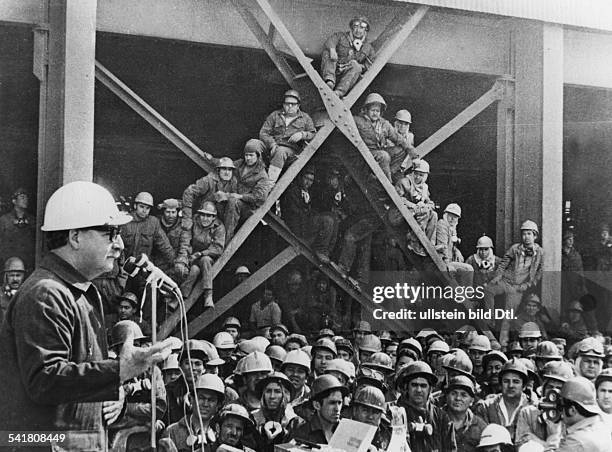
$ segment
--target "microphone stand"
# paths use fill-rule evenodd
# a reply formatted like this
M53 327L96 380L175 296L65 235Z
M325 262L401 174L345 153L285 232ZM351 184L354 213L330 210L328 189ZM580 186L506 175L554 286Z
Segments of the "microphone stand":
M151 434L150 443L152 451L156 451L157 447L156 438L156 375L156 364L151 364ZM157 290L152 283L151 286L151 303L152 307L151 318L151 338L152 344L156 344L157 338Z

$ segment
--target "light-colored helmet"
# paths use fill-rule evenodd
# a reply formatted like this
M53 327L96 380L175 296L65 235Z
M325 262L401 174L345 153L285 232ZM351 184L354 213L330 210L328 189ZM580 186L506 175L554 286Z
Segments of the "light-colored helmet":
M223 324L223 328L232 327L236 327L239 331L241 328L241 322L235 317L229 317L224 320Z
M235 417L242 420L246 422L246 425L252 428L254 427L254 423L249 414L248 410L243 406L237 403L231 403L224 406L221 410L216 418L216 423L221 424L227 417Z
M136 195L136 196L134 200L134 203L138 203L146 205L152 208L154 204L153 197L149 192L141 192Z
M169 198L167 199L166 199L161 203L157 206L159 210L170 209L180 209L181 207L181 201L178 200L173 198Z
M235 271L235 275L241 274L245 274L250 275L251 273L247 266L239 266Z
M460 218L461 216L461 209L459 205L455 203L448 204L444 211L445 213L447 212L455 215Z
M549 341L541 341L536 347L536 359L541 359L562 360L562 357L557 346L553 342Z
M214 336L213 341L213 345L218 349L235 349L236 345L234 342L232 335L224 331L221 331Z
M337 350L335 344L332 340L327 337L319 338L312 347L311 352L312 356L314 356L317 350L325 350L330 352L334 357L337 357Z
M284 369L288 364L298 365L305 368L309 373L311 368L310 365L311 359L307 353L303 351L298 349L299 350L292 350L288 352L282 364L281 369Z
M490 424L484 428L481 434L479 443L478 448L503 444L504 445L513 445L509 431L505 427L498 424Z
M370 93L366 98L365 102L364 103L364 107L367 107L368 105L376 103L381 104L383 112L387 107L387 105L384 99L380 94L376 93Z
M287 355L287 351L282 347L278 345L271 345L266 348L265 354L271 358L269 359L282 363Z
M409 123L412 123L411 113L407 110L403 109L397 112L395 116L395 119L401 121Z
M297 90L291 89L284 93L284 98L290 97L296 99L298 103L301 103L301 98L300 94Z
M376 352L371 355L362 366L372 368L380 371L386 374L392 373L394 371L392 358L387 354L383 352Z
M270 358L264 353L256 351L251 353L245 357L243 365L242 374L253 372L272 372L273 370Z
M596 377L595 385L596 389L597 389L602 382L607 381L612 382L612 368L607 368L602 370L600 374Z
M534 322L525 322L521 327L519 331L518 338L541 338L542 336L539 326Z
M179 370L180 368L178 360L178 355L175 353L171 353L166 360L164 360L162 367L162 371L167 370Z
M596 389L592 382L585 378L580 376L569 378L564 384L563 384L560 395L565 399L569 400L578 404L589 413L598 414L602 412L596 401Z
M225 395L225 386L221 378L214 374L206 374L199 376L194 386L196 390L208 390L216 393L222 397L226 396Z
M56 190L49 199L46 205L42 231L58 231L108 225L115 226L126 224L132 219L130 215L119 211L115 202L110 192L101 186L92 182L77 181L65 185Z
M485 235L484 235L478 239L476 246L476 248L493 248L493 242L491 238Z
M543 378L548 379L552 379L564 382L573 377L574 375L574 371L573 367L570 363L563 361L550 361L543 366L542 373Z
M605 356L604 347L600 341L593 337L586 337L577 344L577 355L584 357L591 357L603 359Z
M449 392L454 389L463 389L470 394L473 398L475 395L475 384L473 380L469 377L465 375L456 375L450 379L446 387L446 392Z
M205 364L212 366L218 366L223 364L226 362L222 359L220 359L218 352L215 346L211 342L204 340L199 340L202 349L207 357Z
M214 202L209 201L205 201L197 211L197 212L202 214L217 215L217 210Z
M121 320L114 325L111 330L111 341L110 348L115 347L123 344L126 340L129 335L132 335L134 341L145 339L145 338L139 325L131 320Z
M521 232L523 230L531 230L535 232L535 233L539 233L538 225L533 221L531 220L525 220L527 221L523 222L520 228Z
M355 367L353 363L340 358L337 358L332 360L328 361L325 371L327 373L335 371L339 372L345 376L349 380L354 379L356 375Z
M352 400L352 404L357 404L367 406L382 412L385 410L385 397L383 392L378 388L374 386L368 385L361 385L356 391L354 395Z
M25 272L25 266L23 260L18 257L10 257L5 261L4 268L4 272Z
M359 16L358 17L354 17L351 21L350 20L349 27L352 28L354 23L357 22L365 23L366 25L366 31L369 31L370 27L370 23L366 16Z
M375 353L382 351L382 345L380 340L377 335L371 334L367 334L363 339L359 345L358 343L358 349L361 351L366 351Z
M235 166L231 158L227 157L223 157L221 158L220 158L216 166L216 168L224 168L235 169Z
M469 350L476 350L485 352L489 352L491 350L491 346L490 341L488 337L484 335L478 335L473 338L469 347Z
M435 340L430 346L427 351L427 353L436 352L442 353L444 354L448 353L450 350L449 344L444 341L439 340Z
M398 347L397 351L398 357L404 349L412 350L416 354L418 359L422 357L423 352L422 347L418 340L413 338L409 338L401 341Z
M428 162L422 159L415 159L414 161L413 159L412 170L416 171L429 174L430 172L430 166Z

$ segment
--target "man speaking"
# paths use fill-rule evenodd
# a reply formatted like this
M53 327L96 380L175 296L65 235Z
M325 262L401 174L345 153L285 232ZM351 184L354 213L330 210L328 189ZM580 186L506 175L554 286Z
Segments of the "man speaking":
M58 189L50 198L46 206L42 229L50 252L26 281L11 302L0 330L0 380L3 386L0 396L0 431L35 433L54 431L62 434L54 450L108 450L106 427L117 419L122 411L124 396L121 383L140 374L154 363L163 359L170 351L171 339L145 349L134 347L132 338L128 339L117 361L108 358L102 307L100 296L91 281L100 274L110 271L124 248L119 227L130 220L129 216L119 212L110 193L99 185L88 182L72 182ZM15 444L21 452L30 448L27 434L24 441Z

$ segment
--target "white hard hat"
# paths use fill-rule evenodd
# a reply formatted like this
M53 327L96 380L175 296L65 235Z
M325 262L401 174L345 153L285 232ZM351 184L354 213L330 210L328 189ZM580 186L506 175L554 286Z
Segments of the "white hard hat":
M480 448L487 446L499 445L500 444L509 445L513 445L509 431L505 427L498 424L490 424L481 432L480 442L477 447Z
M239 266L235 271L234 275L242 274L246 274L250 275L251 273L248 268L249 267L243 266Z
M444 211L455 215L460 218L461 218L461 209L459 205L455 203L448 204Z
M57 231L109 225L114 226L126 224L132 219L130 215L119 211L110 192L101 186L91 182L77 181L66 184L54 192L46 204L42 231Z
M154 204L153 197L150 193L146 192L141 192L136 195L136 196L134 200L134 203L138 203L146 205L152 208Z

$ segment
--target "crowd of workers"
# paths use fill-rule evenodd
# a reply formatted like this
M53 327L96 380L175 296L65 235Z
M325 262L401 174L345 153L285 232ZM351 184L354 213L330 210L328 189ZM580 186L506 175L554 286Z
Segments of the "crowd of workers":
M215 308L213 268L242 223L263 204L285 169L295 161L317 132L311 117L300 109L301 94L291 89L284 94L282 108L268 115L256 139L248 139L241 159L206 157L216 169L187 187L179 199L169 198L156 206L150 192L140 192L134 198L130 215L119 211L109 193L93 183L62 186L47 205L43 228L50 253L26 282L34 261L35 220L28 212L28 193L21 189L13 193L13 209L0 218L0 255L4 262L4 285L0 298L0 356L9 362L0 371L12 390L2 395L4 428L85 431L107 430L114 444L130 433L137 438L143 427L156 430L159 447L181 451L274 450L275 446L289 442L328 444L342 419L350 419L376 427L370 451L599 451L612 452L612 353L607 322L593 316L594 300L607 307L608 292L589 294L582 275L582 261L569 230L563 237L563 322L546 310L538 295L545 253L537 243L539 226L529 219L521 223L521 239L498 258L491 238L482 236L466 260L459 250L458 223L463 213L460 205L451 202L438 217L427 182L431 166L416 153L408 110L398 110L393 124L383 118L387 105L381 94L370 93L355 121L361 137L446 266L461 285L483 287L485 296L471 307L492 308L499 305L516 310L517 318L449 331L420 330L401 337L390 331L373 331L369 323L352 314L340 290L313 268L292 269L284 291L267 285L241 318L227 317L219 331L207 331L212 341L183 338L150 346L151 330L145 274L125 275L120 264L127 259L146 256L176 282L185 298L206 309ZM359 291L369 282L375 233L383 228L381 217L367 209L359 186L335 167L318 180L314 167L306 167L282 196L276 209L292 232L306 241L323 265L329 265ZM351 20L349 32L337 32L326 41L322 58L322 79L342 98L371 63L375 53L366 38L370 23L362 17ZM384 270L404 270L410 263L424 270L430 260L423 242L411 231L406 234L406 248L395 252ZM596 269L608 272L612 266L612 239L603 225ZM57 450L104 450L105 438L75 434L73 446ZM176 296L165 291L158 301L164 313L178 309ZM243 284L252 272L241 264L235 269L236 284ZM403 220L398 208L388 208L388 222L399 225ZM153 385L156 396L156 423L151 426ZM404 423L395 407L404 408L407 418Z

